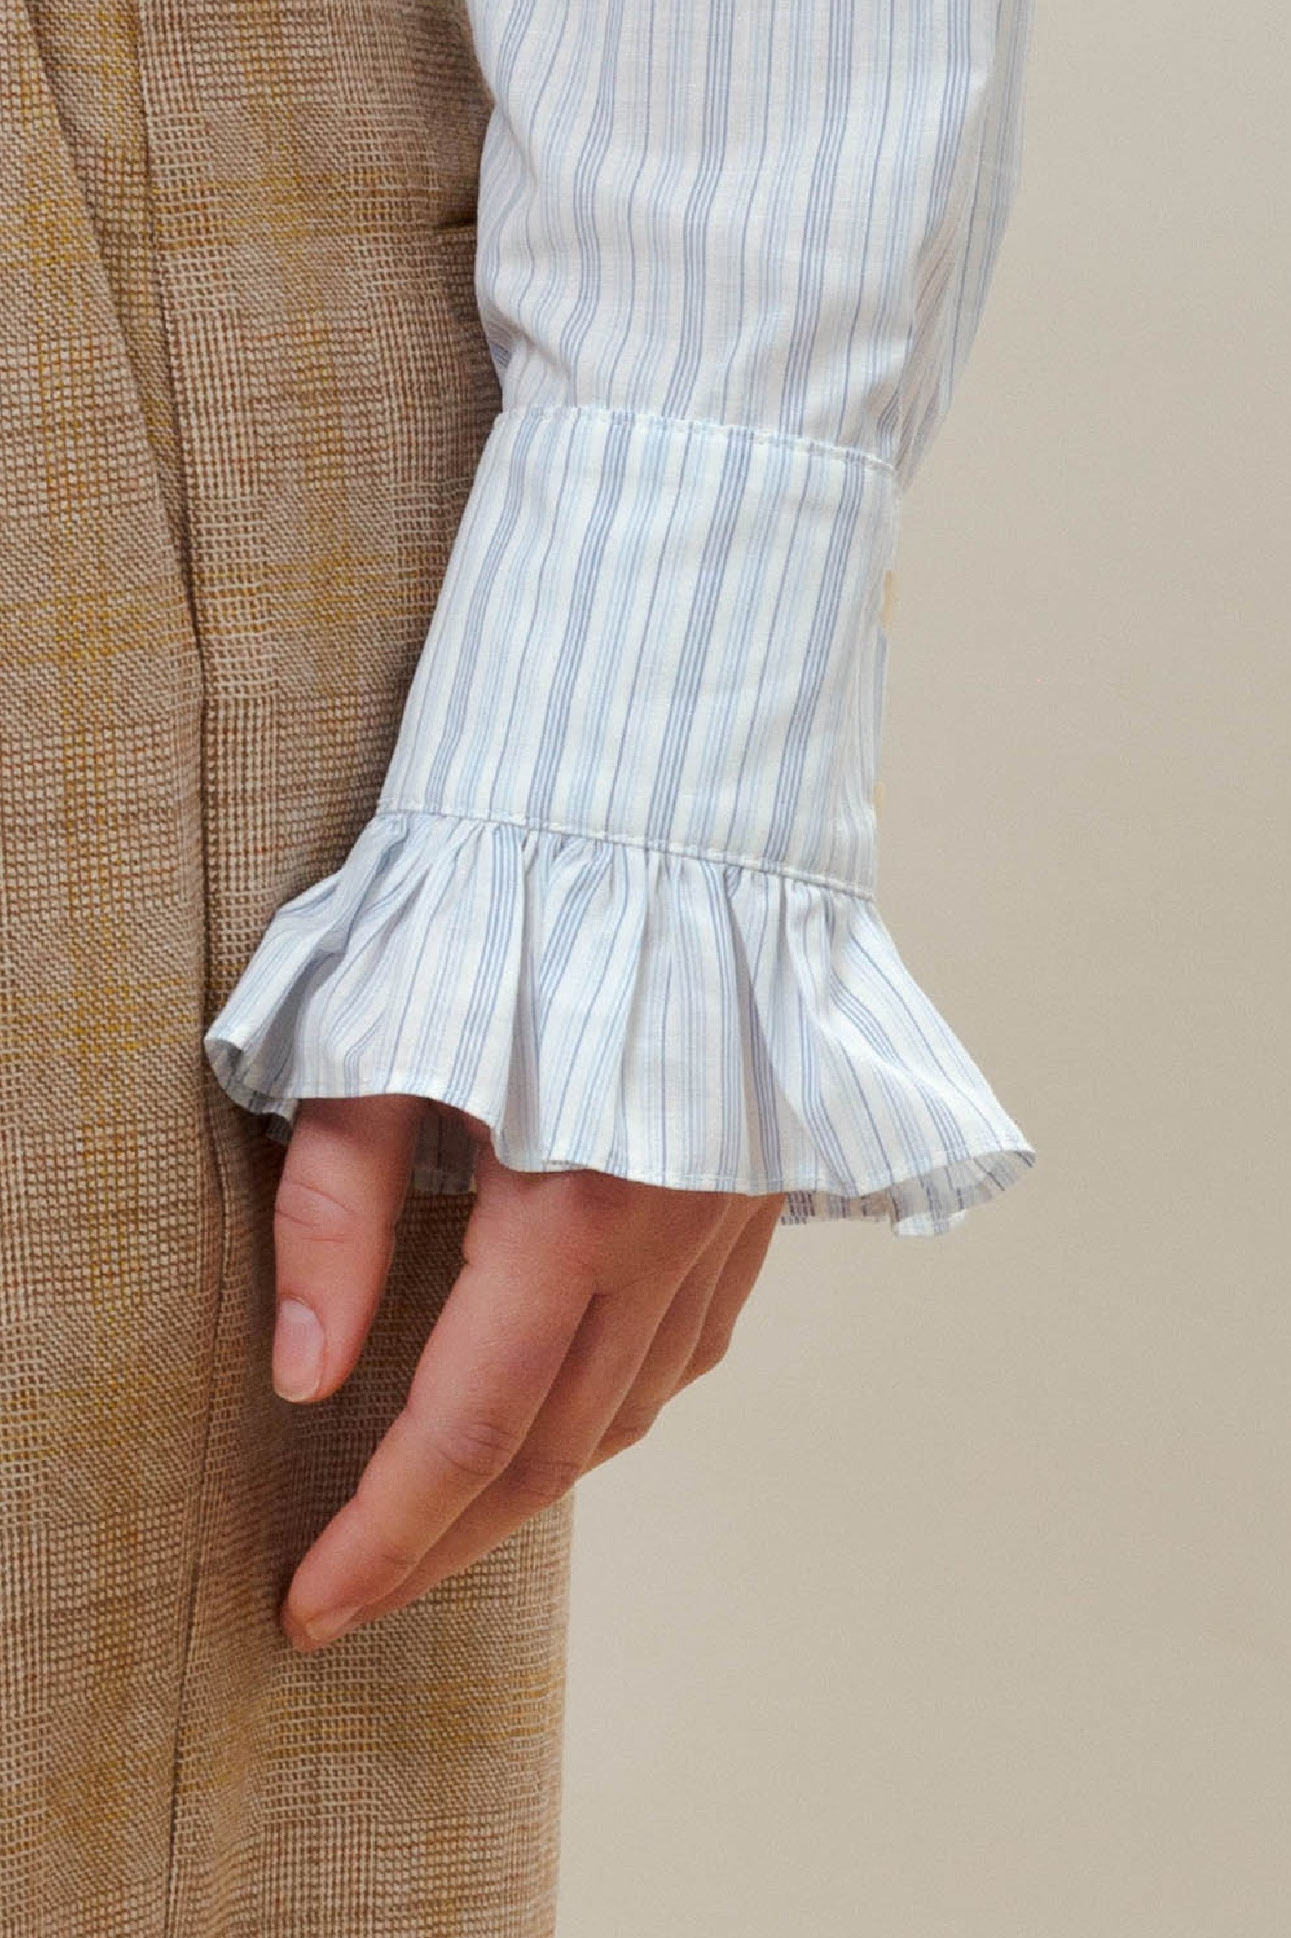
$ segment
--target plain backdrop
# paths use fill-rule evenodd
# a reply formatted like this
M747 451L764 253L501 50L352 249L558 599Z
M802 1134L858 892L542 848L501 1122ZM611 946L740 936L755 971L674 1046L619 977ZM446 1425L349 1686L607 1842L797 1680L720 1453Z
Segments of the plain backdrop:
M879 904L904 956L1038 1148L1033 1173L942 1238L896 1241L885 1226L825 1224L779 1231L723 1367L675 1400L646 1441L577 1484L560 1938L1286 1938L1291 1931L1291 1420L1288 814L1291 390L1291 19L1283 5L1039 0L1029 67L1023 178L979 338L952 409L904 505L884 729Z

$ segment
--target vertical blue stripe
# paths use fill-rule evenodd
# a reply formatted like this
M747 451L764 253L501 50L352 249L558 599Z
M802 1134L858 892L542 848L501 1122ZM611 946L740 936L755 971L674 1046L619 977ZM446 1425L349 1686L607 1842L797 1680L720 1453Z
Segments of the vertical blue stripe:
M906 489L946 413L979 325L1020 173L1025 55L1033 0L465 0L493 105L481 156L475 291L503 392L451 555L377 811L338 872L280 909L205 1043L220 1082L283 1137L301 1097L410 1090L485 1118L501 1160L527 1170L587 1166L671 1187L785 1194L783 1224L821 1217L886 1219L899 1236L945 1232L1030 1169L1035 1151L902 960L878 910L874 809L888 642L878 616ZM471 1151L438 1122L420 1146L417 1176L435 1190L469 1188Z

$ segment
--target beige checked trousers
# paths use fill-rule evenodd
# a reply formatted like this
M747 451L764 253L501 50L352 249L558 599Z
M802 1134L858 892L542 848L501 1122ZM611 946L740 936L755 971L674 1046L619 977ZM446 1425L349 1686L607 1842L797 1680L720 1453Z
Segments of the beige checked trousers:
M410 1195L386 1299L358 1370L330 1402L294 1410L271 1391L272 1207L283 1150L213 1082L200 1042L277 905L337 867L373 809L455 532L500 395L472 294L478 160L489 108L458 0L0 0L0 1936L26 1938L546 1938L554 1924L571 1495L417 1603L314 1657L291 1651L274 1615L297 1560L346 1497L403 1397L437 1310L456 1277L471 1199Z

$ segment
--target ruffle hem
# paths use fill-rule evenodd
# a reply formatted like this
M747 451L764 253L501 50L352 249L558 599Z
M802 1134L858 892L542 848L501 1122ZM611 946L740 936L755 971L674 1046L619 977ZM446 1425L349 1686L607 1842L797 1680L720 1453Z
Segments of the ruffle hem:
M484 1119L500 1162L528 1172L588 1167L659 1186L787 1196L778 1223L794 1226L818 1218L888 1220L895 1236L937 1236L961 1224L970 1208L996 1197L1033 1167L1036 1152L903 962L872 898L829 883L703 856L506 821L420 810L377 812L338 870L280 908L203 1043L216 1077L235 1102L265 1117L268 1134L287 1142L300 1098L411 1092ZM473 1189L475 1148L457 1120L429 1110L416 1149L412 1187L442 1194Z

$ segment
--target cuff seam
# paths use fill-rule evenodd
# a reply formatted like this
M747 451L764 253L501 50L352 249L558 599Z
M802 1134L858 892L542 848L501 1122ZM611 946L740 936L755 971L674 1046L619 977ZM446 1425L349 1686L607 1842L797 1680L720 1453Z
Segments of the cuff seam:
M531 818L460 808L447 804L406 803L392 802L378 805L372 820L399 818L446 818L513 826L522 829L562 834L621 846L642 848L647 852L676 855L706 861L718 866L731 865L769 877L792 879L840 892L862 901L875 902L875 891L820 872L779 865L770 867L764 859L715 852L688 844L651 842L637 837L565 824L541 817Z
M568 404L564 405L517 405L504 407L494 418L495 426L505 419L524 417L551 418L563 416L655 423L692 433L719 434L727 438L743 438L749 442L811 451L846 463L867 465L897 479L896 465L865 448L835 443L825 439L701 417L679 416L626 406L609 406L594 404Z

